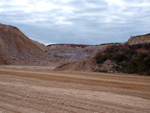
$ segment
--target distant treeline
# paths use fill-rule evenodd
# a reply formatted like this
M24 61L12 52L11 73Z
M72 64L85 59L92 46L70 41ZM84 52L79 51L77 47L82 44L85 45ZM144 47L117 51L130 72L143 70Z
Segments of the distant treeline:
M120 43L104 43L102 44L99 45L111 45L122 44Z

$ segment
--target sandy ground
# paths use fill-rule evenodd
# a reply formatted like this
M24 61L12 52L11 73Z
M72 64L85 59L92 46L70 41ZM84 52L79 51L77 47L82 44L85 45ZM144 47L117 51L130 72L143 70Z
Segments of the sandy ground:
M0 113L150 113L150 77L144 76L133 75L123 74L108 74L104 73L72 72L60 72L40 69L36 68L30 69L4 67L0 67Z

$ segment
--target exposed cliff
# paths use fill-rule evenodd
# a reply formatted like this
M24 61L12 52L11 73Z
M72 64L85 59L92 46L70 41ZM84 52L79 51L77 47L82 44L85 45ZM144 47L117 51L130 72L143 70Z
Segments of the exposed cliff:
M147 35L142 35L131 37L126 43L129 45L134 45L139 44L150 43L150 34L145 34Z

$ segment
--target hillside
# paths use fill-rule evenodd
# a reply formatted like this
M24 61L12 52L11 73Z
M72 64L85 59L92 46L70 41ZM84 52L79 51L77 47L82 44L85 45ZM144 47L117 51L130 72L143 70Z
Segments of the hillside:
M149 34L146 35L138 36L130 38L128 41L128 42L121 44L113 44L105 45L105 49L103 48L102 50L102 45L99 46L99 51L95 52L98 54L93 54L93 56L82 61L70 62L62 65L56 68L55 70L61 71L65 70L70 71L91 71L110 72L114 72L133 73L150 75L150 68L149 70L150 64L150 45L149 41L150 39Z
M1 56L0 64L14 64L31 65L47 65L51 58L44 50L44 45L41 44L37 42L30 39L26 36L17 28L13 26L0 24L0 58Z
M91 72L95 70L96 70L97 66L98 66L95 59L93 58L89 58L83 61L74 61L66 63L63 64L59 66L54 69L56 71L86 71Z
M132 73L143 74L150 75L150 68L149 70L150 64L150 43L145 43L147 44L128 45L119 45L111 46L104 51L102 52L97 53L96 57L95 58L96 61L99 66L98 70L96 71L107 72L115 72Z
M145 34L147 35L143 35L135 36L131 37L126 43L126 44L131 45L142 44L146 43L150 43L150 34Z

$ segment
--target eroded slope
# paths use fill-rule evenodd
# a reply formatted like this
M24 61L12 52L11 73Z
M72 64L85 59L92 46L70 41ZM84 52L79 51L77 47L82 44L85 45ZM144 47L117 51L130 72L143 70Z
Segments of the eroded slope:
M37 65L42 63L46 65L47 63L45 62L49 62L51 58L48 54L44 51L43 46L38 43L34 41L33 41L26 36L17 28L12 26L0 24L0 53L1 59L3 59L4 60L0 62L4 64L5 64L4 61L7 61L7 64L23 64Z

